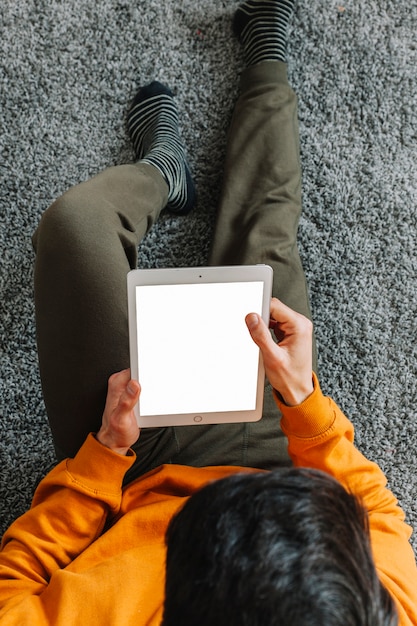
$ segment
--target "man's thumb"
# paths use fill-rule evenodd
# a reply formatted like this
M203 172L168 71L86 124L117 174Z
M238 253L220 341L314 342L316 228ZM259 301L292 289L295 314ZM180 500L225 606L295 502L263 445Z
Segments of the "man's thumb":
M255 313L251 313L246 316L245 321L252 338L257 345L261 348L266 347L266 344L270 336L269 332L261 317Z

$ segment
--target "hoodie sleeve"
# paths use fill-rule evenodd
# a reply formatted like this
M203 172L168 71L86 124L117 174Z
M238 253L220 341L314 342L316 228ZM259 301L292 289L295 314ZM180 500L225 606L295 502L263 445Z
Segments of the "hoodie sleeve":
M41 594L47 585L53 572L64 568L89 546L101 533L109 515L116 514L120 507L122 495L122 482L126 472L134 462L135 455L120 456L101 444L90 434L86 441L74 459L64 460L43 479L35 493L31 509L12 524L3 537L0 555L0 616L25 596Z
M352 423L348 420L334 401L322 394L317 378L314 374L314 391L301 405L294 407L285 406L276 393L276 401L282 413L281 427L288 438L290 455L295 465L319 469L333 476L349 491L355 494L367 508L369 515L371 542L375 563L381 580L396 601L400 618L400 624L409 626L417 624L417 569L414 554L409 541L412 530L405 522L405 515L391 491L387 487L387 479L377 464L368 460L354 445L354 429Z

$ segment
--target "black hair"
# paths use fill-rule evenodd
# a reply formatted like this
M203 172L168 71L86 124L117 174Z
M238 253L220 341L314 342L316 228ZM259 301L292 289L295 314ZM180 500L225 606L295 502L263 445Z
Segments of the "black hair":
M346 491L340 483L321 471L303 468L288 468L269 472L239 474L211 483L192 496L172 520L167 531L166 594L162 626L395 626L398 622L392 598L379 580L371 554L367 513L356 497Z

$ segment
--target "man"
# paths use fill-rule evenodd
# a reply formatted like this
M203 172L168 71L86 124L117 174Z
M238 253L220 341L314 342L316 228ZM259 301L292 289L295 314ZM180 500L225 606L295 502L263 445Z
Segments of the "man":
M0 617L8 624L172 624L396 624L417 624L417 571L409 540L410 532L381 471L353 447L353 427L330 399L322 397L317 378L307 291L295 240L301 205L296 98L286 79L285 31L292 8L292 0L246 0L235 14L235 28L243 46L247 67L242 76L241 92L231 125L221 199L210 262L216 265L268 262L274 269L274 297L270 307L277 343L259 317L248 311L248 331L261 349L269 382L265 393L264 414L260 423L139 430L132 412L140 393L140 383L129 379L125 273L137 263L137 244L164 208L182 215L194 204L194 188L178 129L178 113L170 90L156 82L138 91L128 116L128 127L138 158L137 163L109 169L68 192L46 211L34 239L37 252L35 287L39 356L45 401L58 456L65 459L40 484L30 510L12 525L4 538L0 560Z

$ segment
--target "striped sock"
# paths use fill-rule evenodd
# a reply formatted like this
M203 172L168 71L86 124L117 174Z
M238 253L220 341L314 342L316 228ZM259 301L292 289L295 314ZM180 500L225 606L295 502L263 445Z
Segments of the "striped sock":
M238 7L234 17L234 29L243 46L245 61L247 66L255 65L264 61L278 60L286 63L286 38L288 22L293 10L295 0L247 0Z
M166 208L173 213L180 215L186 214L193 208L195 201L195 188L185 155L185 150L179 135L178 124L178 110L171 91L161 83L154 81L148 85L140 88L134 99L127 116L127 128L132 141L135 152L140 162L152 165L158 169L164 177L169 187L168 203Z

